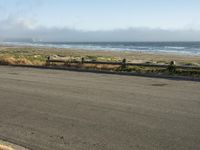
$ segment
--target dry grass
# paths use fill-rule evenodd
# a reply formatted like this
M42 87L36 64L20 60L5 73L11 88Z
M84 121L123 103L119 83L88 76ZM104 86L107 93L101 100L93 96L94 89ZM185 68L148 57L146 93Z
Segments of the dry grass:
M85 64L81 67L87 68L91 68L103 70L115 70L119 68L120 66L121 65L117 66L119 65L115 65L101 64Z
M15 150L13 148L3 145L0 145L0 150Z
M8 56L4 57L1 57L0 60L0 64L15 64L16 63L16 59L12 57L6 57Z
M76 64L78 63L74 64L76 63L73 63L69 64L64 65L68 67L83 68L90 69L105 70L110 70L111 71L112 70L113 71L118 69L122 66L118 65L114 65L104 64ZM53 64L57 66L62 66L62 64Z
M9 65L17 65L15 64L22 65L43 65L45 64L41 62L36 60L32 61L27 59L28 58L21 57L23 58L16 58L12 56L1 56L0 59L0 64Z

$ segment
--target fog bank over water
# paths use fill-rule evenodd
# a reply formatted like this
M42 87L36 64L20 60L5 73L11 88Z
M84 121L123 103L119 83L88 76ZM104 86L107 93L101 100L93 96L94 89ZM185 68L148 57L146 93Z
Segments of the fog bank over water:
M200 8L199 10L200 0L167 0L169 1L154 0L150 1L146 0L137 1L139 0L103 0L99 1L89 0L34 0L0 0L0 40L15 39L33 39L37 41L55 41L60 42L65 41L76 42L83 41L81 42L114 41L200 41Z
M14 19L12 18L8 18L4 20L0 20L0 40L11 39L22 39L29 38L37 40L46 41L64 41L77 42L81 41L83 42L92 41L96 42L97 41L150 41L200 41L200 30L188 29L172 30L156 28L140 27L135 27L124 29L102 30L93 31L79 30L66 27L61 28L55 27L50 27L38 26L36 21L32 20Z

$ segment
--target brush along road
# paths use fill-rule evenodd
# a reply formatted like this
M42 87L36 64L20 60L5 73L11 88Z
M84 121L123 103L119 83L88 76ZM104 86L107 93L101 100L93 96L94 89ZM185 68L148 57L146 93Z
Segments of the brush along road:
M65 71L11 67L0 66L0 138L34 150L109 150L195 150L200 149L200 82L184 81L126 76L86 73Z

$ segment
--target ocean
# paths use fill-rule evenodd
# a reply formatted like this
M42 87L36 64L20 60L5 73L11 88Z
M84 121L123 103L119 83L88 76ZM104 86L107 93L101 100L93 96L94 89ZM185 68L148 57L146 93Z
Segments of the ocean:
M128 51L139 52L158 53L171 53L185 55L200 55L200 42L26 42L1 42L0 44L12 45L29 46L36 46L56 48L67 48L78 49L95 50L99 50L118 51Z

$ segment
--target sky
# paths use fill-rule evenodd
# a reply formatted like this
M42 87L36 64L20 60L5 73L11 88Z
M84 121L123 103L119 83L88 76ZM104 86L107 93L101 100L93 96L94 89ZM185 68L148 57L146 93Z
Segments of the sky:
M1 30L0 38L34 38L43 40L74 41L99 41L103 40L114 41L170 41L181 41L185 40L192 41L200 41L200 0L0 0L0 32Z

